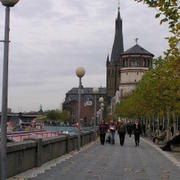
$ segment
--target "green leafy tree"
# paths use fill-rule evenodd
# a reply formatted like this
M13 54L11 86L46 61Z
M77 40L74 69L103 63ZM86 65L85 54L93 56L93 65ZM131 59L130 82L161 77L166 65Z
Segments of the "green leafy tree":
M60 118L62 122L69 122L70 120L70 112L65 110L60 113Z
M59 120L61 118L61 114L60 111L56 110L49 110L51 111L47 112L47 118L51 120Z
M169 27L169 30L173 36L167 37L169 44L169 50L165 53L167 56L172 55L176 57L177 57L177 53L179 53L179 49L178 45L180 41L180 16L179 9L180 5L179 0L136 0L134 1L141 2L142 2L148 5L149 7L154 8L157 10L157 14L156 14L155 18L161 18L160 23L160 24L167 23L168 23Z

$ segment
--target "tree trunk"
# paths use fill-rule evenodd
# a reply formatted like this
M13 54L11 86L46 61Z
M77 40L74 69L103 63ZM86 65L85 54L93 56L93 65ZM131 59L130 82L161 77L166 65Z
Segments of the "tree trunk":
M176 117L174 111L173 113L173 124L174 132L174 136L176 133L176 128L177 130L176 126L177 128L176 123Z
M165 126L165 122L164 111L163 110L163 115L162 119L163 117L162 127L164 130Z
M169 110L167 110L167 140L171 139L170 138L170 123Z

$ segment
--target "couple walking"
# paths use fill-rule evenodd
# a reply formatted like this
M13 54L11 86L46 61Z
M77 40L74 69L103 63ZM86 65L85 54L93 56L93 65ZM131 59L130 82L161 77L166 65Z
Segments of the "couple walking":
M107 133L107 137L106 141L111 144L113 144L111 145L115 144L115 138L114 138L115 136L116 126L114 122L112 121L111 120L110 124L105 124L104 120L102 120L99 126L99 129L100 141L103 146L105 142L106 133Z
M119 135L120 145L123 146L125 139L126 132L127 128L127 125L123 122L125 121L120 120L119 122L118 120L117 130ZM137 119L136 121L132 126L132 130L134 134L135 145L136 147L139 146L140 138L141 132L142 134L142 129L141 125L138 121Z

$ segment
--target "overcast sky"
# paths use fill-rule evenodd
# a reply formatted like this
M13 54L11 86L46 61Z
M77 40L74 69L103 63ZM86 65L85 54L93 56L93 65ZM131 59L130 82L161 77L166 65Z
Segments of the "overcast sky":
M106 86L106 58L108 53L111 53L114 38L115 24L115 19L117 16L117 0L20 0L18 4L11 10L10 52L9 71L9 95L8 106L14 111L38 111L41 103L43 107L43 110L60 108L60 106L64 100L66 92L72 88L78 86L78 80L74 72L78 66L82 66L86 69L86 73L83 79L83 85L87 87L102 86ZM162 55L164 50L168 48L167 41L163 38L168 35L168 29L166 25L160 26L159 21L154 18L156 11L144 5L133 0L121 0L121 16L123 20L123 28L124 44L125 50L135 45L134 39L138 36L140 45L157 56ZM4 39L4 7L0 5L0 39ZM0 105L1 107L2 75L3 45L1 42L0 47Z

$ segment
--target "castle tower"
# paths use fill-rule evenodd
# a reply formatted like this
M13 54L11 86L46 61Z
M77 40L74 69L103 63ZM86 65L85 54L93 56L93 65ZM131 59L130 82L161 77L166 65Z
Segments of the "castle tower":
M122 20L120 16L120 5L118 8L118 13L115 24L115 34L113 46L110 60L108 54L106 65L107 69L106 76L107 96L109 97L113 97L115 94L116 90L119 90L120 76L120 67L121 61L120 63L121 56L124 51L123 38L122 24Z
M136 40L136 45L124 52L121 57L122 64L121 71L121 76L119 89L120 95L120 99L121 99L129 95L130 92L135 88L137 84L141 79L144 74L152 65L152 60L154 55L143 48L139 45L137 43L137 38Z

